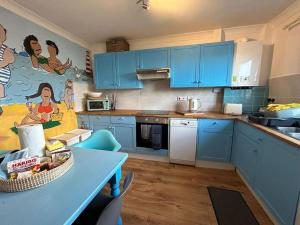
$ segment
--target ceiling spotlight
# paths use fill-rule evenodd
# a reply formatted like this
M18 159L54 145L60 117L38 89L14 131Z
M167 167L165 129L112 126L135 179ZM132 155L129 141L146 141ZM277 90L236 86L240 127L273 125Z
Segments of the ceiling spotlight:
M135 3L138 5L140 5L143 9L147 10L151 9L150 8L149 0L139 0Z

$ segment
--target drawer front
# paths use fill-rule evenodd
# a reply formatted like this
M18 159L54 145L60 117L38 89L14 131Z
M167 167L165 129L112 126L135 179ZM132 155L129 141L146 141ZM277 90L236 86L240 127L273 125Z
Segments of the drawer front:
M93 124L106 123L110 123L111 118L109 117L111 116L90 116L90 121L91 125Z
M201 131L208 132L232 132L233 130L234 120L230 120L212 119L200 119L199 123L199 127Z
M114 124L132 124L132 125L136 123L135 117L129 116L111 116L111 123Z
M255 128L250 126L250 125L245 124L242 122L238 122L236 128L236 132L241 133L245 135L254 142L257 143L263 142L264 136L260 131Z

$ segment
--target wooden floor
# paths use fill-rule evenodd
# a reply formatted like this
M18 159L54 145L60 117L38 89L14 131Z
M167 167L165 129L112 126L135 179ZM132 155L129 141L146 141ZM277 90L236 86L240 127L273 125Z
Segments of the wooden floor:
M135 172L135 176L133 184L130 190L126 194L122 211L122 217L125 225L217 225L217 222L207 189L207 186L223 187L240 191L243 195L255 216L261 225L271 225L272 223L258 203L238 176L234 171L228 171L212 169L190 167L159 162L129 159L124 166L124 170L131 170Z

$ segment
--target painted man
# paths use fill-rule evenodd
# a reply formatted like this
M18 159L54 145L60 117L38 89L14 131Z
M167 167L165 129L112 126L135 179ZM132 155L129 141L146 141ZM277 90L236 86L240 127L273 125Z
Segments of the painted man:
M54 72L54 71L48 64L48 59L45 57L41 55L42 51L41 46L39 43L37 38L33 35L30 35L25 38L23 43L25 50L29 55L31 59L32 65L35 68L41 68L48 72Z
M6 42L6 34L7 32L5 28L0 24L0 99L5 97L5 87L4 87L9 81L11 76L11 72L9 67L9 63L10 64L14 63L15 59L15 57L12 50L5 45L4 44L5 40Z

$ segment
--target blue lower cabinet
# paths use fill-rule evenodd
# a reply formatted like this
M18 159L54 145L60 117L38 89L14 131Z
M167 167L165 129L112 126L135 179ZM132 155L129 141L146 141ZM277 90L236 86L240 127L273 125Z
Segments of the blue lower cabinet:
M236 167L237 167L243 176L248 182L250 185L254 185L257 168L257 162L258 158L259 148L258 144L254 142L243 133L239 133L234 137L236 137L235 141L235 147L234 145L235 150L234 154Z
M300 168L300 149L292 146L251 126L241 122L237 122L235 127L234 142L232 156L232 160L234 164L238 169L243 177L247 180L249 184L277 220L282 225L294 225L300 189L300 178L299 174Z
M87 115L77 115L77 120L78 128L85 129L91 129L90 127L89 116Z
M129 116L90 116L90 126L94 131L104 129L111 131L112 133L115 137L117 141L121 144L122 148L122 150L130 152L135 152L136 146L136 122L135 117Z
M199 119L198 122L197 148L197 152L196 156L197 160L209 160L214 161L229 162L231 157L232 140L233 130L233 126L234 120L221 120L203 119Z
M93 131L103 129L108 129L110 124L110 116L89 116L90 125L90 129L95 130Z
M264 141L263 151L259 152L258 171L254 188L259 196L263 199L267 206L273 214L282 225L293 225L294 223L297 207L300 188L300 178L299 174L300 170L300 149L289 145L270 136L267 136Z
M105 124L97 123L92 125L92 129L93 131L102 130L104 129L112 131L110 127L110 124Z
M125 151L131 152L135 152L136 146L136 129L135 125L117 124L112 124L111 126L113 129L114 135L117 140L121 145L122 147L121 149Z

